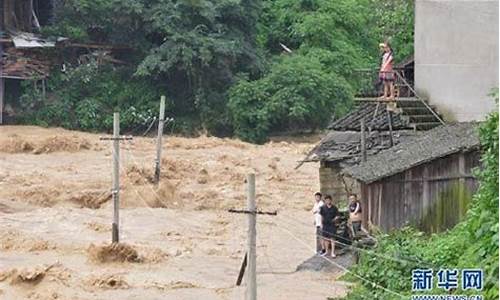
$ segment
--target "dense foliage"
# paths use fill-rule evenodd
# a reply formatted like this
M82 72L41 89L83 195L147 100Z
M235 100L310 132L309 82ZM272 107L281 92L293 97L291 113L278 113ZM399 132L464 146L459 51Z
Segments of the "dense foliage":
M413 55L414 23L414 1L396 0L388 1L370 0L373 18L373 22L372 24L375 35L385 39L389 39L390 42L395 51L395 56L397 61L403 60Z
M155 100L160 96L147 80L132 78L123 70L111 68L99 68L95 62L90 63L70 69L51 78L48 87L48 97L44 99L40 88L34 89L27 89L31 92L23 95L20 100L21 106L27 111L32 111L27 117L35 121L37 125L50 126L62 126L68 128L91 130L98 128L112 128L113 116L113 111L120 111L122 127L127 130L146 124L155 118L157 107Z
M237 1L229 0L189 0L175 1L157 0L153 1L139 0L118 1L114 0L87 1L82 0L65 1L57 10L57 19L54 25L43 29L45 34L65 36L79 42L99 43L129 46L129 50L119 56L129 64L111 70L107 68L98 68L84 85L77 82L80 78L74 76L74 81L65 80L65 84L74 88L83 87L82 93L95 90L98 94L102 85L100 81L103 77L111 85L119 85L131 92L128 96L121 93L116 97L135 98L131 104L136 108L150 109L149 103L158 103L158 94L166 94L171 101L168 113L178 120L188 119L191 124L202 124L205 129L215 134L230 134L232 129L226 107L228 88L235 82L237 74L244 73L251 78L259 76L261 69L259 50L255 43L257 17L260 10L260 1L248 0ZM97 122L90 128L80 127L79 120L71 123L74 128L101 130L105 128L102 123ZM64 98L68 94L55 92L56 102L64 103L81 100ZM60 86L57 76L50 79L48 84L51 91L57 91ZM76 72L85 66L75 64L67 66L71 72ZM37 120L48 123L55 123L37 113ZM145 83L141 91L134 88L134 83ZM78 111L71 111L77 119L81 117ZM99 106L100 103L87 102L91 106ZM91 99L100 98L99 95L89 95ZM115 76L114 72L122 73L123 77ZM124 107L114 107L123 112ZM105 106L113 106L112 102ZM65 122L59 125L69 125ZM125 86L132 84L129 89Z
M57 8L55 24L42 29L43 34L68 37L74 42L123 45L130 48L119 53L119 58L127 64L111 66L95 66L92 61L78 61L74 51L64 51L62 55L66 62L66 73L60 74L55 69L48 83L49 96L45 99L36 96L39 92L26 85L23 98L25 121L88 130L109 129L109 116L88 119L97 111L107 112L118 110L125 114L133 110L145 118L128 118L125 127L144 126L158 102L159 95L166 94L169 101L168 114L176 119L176 127L189 131L203 130L216 135L236 135L246 140L257 142L265 141L268 135L276 131L312 130L323 127L332 117L345 113L350 106L352 95L357 83L353 74L353 69L378 65L378 43L391 36L395 47L401 47L401 55L412 54L413 1L399 0L199 0L66 0ZM280 43L291 49L292 53L285 53Z
M498 128L499 116L498 112L494 112L480 128L480 136L482 147L482 169L476 173L480 181L479 189L474 197L465 219L448 232L427 236L410 228L405 228L387 235L378 235L379 243L373 252L362 252L360 263L351 271L359 277L351 277L360 283L347 298L352 300L365 299L400 299L400 297L386 291L380 287L408 296L412 294L411 273L413 269L422 268L433 268L437 270L441 268L483 268L485 275L485 286L481 294L487 300L499 299L499 285L498 281L499 271L498 259L499 255L499 242L498 238L499 230L498 214L499 188L498 176L499 156L499 133ZM442 290L435 290L430 294L442 294ZM458 290L459 294L468 294L464 291ZM359 280L360 276L368 281ZM375 282L379 287L373 286ZM498 103L498 91L496 97Z
M320 128L324 125L325 120L329 120L332 114L341 115L346 112L351 97L350 88L344 78L333 72L328 72L318 59L305 56L284 57L281 62L276 64L268 75L256 81L250 81L242 80L230 90L229 108L235 124L235 133L244 139L256 142L264 142L271 131L314 129Z

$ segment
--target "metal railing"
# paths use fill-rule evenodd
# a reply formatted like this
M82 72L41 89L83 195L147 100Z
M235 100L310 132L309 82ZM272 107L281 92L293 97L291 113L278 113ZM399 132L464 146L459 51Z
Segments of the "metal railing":
M353 75L356 83L356 89L355 98L376 98L382 96L383 92L383 83L379 76L379 69L361 69L355 71ZM394 68L395 79L394 83L395 87L395 94L396 101L401 98L414 98L422 103L440 123L445 124L445 123L442 119L424 99L418 95L414 88L413 78L409 78L407 70L400 68Z
M396 74L396 78L400 80L409 90L413 95L413 97L414 97L420 101L436 118L441 124L445 125L445 123L442 119L429 105L423 98L419 97L414 88L406 81L404 77L402 77L397 71Z
M383 83L379 76L379 69L361 69L354 71L353 75L356 89L355 98L371 98L380 97L383 93ZM395 81L394 83L396 91L396 97L415 97L413 86L413 80L406 77L404 69L394 69L395 77Z

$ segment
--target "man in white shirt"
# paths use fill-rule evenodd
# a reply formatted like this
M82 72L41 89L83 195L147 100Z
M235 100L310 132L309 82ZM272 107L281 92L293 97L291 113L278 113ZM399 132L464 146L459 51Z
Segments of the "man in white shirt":
M318 254L322 254L326 251L325 250L323 246L321 232L322 234L322 218L320 214L320 209L324 204L324 203L322 199L322 195L319 191L314 194L315 200L314 205L312 211L312 212L314 216L314 223L316 235L316 250Z

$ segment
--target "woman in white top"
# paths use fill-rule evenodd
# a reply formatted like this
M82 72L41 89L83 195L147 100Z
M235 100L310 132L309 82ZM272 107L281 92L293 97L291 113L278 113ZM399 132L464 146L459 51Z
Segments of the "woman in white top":
M320 254L321 254L325 251L323 247L322 239L321 235L322 229L322 218L320 214L320 209L324 204L323 200L322 199L322 195L319 191L314 194L315 200L312 212L314 216L314 223L316 235L316 251Z

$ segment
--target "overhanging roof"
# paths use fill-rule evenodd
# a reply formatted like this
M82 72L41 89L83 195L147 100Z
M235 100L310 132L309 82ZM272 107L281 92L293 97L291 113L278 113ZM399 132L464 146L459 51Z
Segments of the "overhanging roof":
M304 162L325 161L330 162L341 161L344 166L355 164L361 162L361 137L360 132L348 131L330 131L311 151L304 160ZM376 132L366 133L366 141L367 155L370 156L374 155L385 149L390 148L390 139L389 132ZM410 130L402 130L393 132L393 141L395 145L402 143L414 138L421 133Z
M344 169L345 173L365 183L371 183L380 179L397 174L418 165L459 152L466 151L479 148L480 143L477 129L478 123L458 123L450 125L443 125L423 133L417 137L388 149L379 152L378 154L368 157L367 161Z
M385 103L377 102L362 102L352 111L343 117L332 122L328 127L328 129L338 131L360 131L361 125L361 120L364 118L366 122L366 126L372 130L377 131L384 131L389 130L389 121ZM392 126L393 130L397 130L412 129L408 121L402 118L400 114L393 114Z

